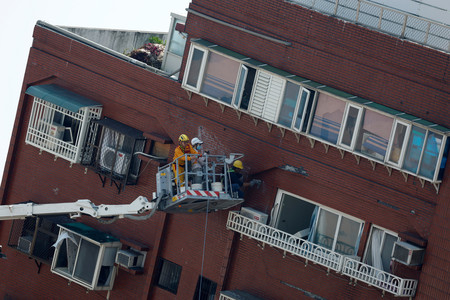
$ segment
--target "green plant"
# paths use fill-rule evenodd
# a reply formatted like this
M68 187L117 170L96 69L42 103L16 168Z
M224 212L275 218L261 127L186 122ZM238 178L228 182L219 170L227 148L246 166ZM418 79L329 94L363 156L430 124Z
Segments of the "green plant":
M165 42L158 37L156 36L152 36L148 39L149 43L156 44L161 44L165 45Z

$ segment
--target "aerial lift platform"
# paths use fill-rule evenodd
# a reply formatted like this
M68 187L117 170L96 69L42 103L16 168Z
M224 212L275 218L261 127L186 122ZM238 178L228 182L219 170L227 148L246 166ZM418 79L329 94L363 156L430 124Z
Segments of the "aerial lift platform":
M164 211L168 213L191 213L208 212L228 209L243 202L244 198L239 198L237 191L233 191L232 187L228 174L229 165L244 155L233 153L228 157L224 155L212 155L206 154L202 156L195 154L186 154L178 158L171 163L159 168L157 175L157 198L159 198L158 210ZM181 164L182 160L187 162L184 167Z

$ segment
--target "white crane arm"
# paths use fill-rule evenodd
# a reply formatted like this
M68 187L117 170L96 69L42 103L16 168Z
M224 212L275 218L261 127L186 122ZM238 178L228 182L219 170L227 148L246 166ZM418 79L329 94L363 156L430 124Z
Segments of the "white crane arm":
M81 216L82 213L96 218L109 217L117 217L122 218L126 215L140 214L155 208L156 204L148 201L146 197L140 196L131 203L127 204L108 205L102 204L98 206L87 199L78 200L74 202L45 204L28 203L5 205L0 205L0 220L23 219L29 216L53 215L64 214L69 214L72 218Z

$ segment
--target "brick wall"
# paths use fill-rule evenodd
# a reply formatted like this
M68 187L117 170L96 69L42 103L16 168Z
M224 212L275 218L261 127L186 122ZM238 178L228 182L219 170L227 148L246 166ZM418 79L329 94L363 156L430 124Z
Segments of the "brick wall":
M154 177L157 169L154 165L148 165L136 186L128 186L120 194L108 182L103 188L97 175L78 165L70 167L68 162L50 155L24 143L32 99L23 93L28 85L50 83L56 83L103 104L103 115L145 132L155 132L171 138L175 143L180 132L205 140L204 148L215 154L244 153L245 172L249 178L261 178L264 182L259 190L248 190L245 205L269 213L279 188L366 221L365 233L372 222L396 232L414 231L424 238L434 238L430 231L445 227L445 214L439 215L439 227L431 223L436 207L449 197L449 167L439 195L429 183L423 188L417 179L409 177L407 183L399 172L394 171L390 177L384 166L377 165L375 169L364 159L358 164L352 155L347 154L342 158L338 150L331 148L327 151L319 142L313 146L303 137L299 140L289 131L284 137L277 128L270 130L264 122L257 123L244 113L240 117L230 108L223 110L213 101L206 102L195 94L190 99L178 82L161 77L40 27L36 27L24 81L17 124L12 139L14 149L8 155L8 178L2 182L3 202L7 204L30 200L49 203L87 198L97 203L128 203L139 195L150 197L156 186ZM315 13L281 1L228 1L193 1L191 8L232 23L293 42L291 47L280 46L210 22L193 15L188 18L186 29L191 37L201 37L293 73L448 126L448 115L442 109L447 103L448 75L445 55ZM315 295L329 299L374 299L380 297L381 291L361 284L350 286L346 278L312 265L305 268L304 260L283 254L267 245L263 251L254 240L242 239L225 229L227 212L218 212L205 215L166 215L159 211L152 219L143 222L122 220L107 226L83 216L83 222L117 236L131 238L150 247L144 275L132 275L119 270L112 296L121 298L192 299L199 274L218 283L218 289L242 289L266 299L301 299ZM107 292L91 292L86 296L84 289L51 273L48 266L42 267L40 274L36 274L36 264L22 255L7 248L8 260L0 273L0 296L51 298L104 298ZM157 255L183 266L177 296L151 285L154 265ZM447 252L435 252L426 259L436 262L425 270L432 274L438 262L446 262ZM423 295L440 293L429 277L424 277ZM280 170L284 164L304 168L307 176ZM7 244L9 221L0 225L0 244ZM32 281L9 280L25 273ZM428 62L415 63L421 57ZM426 94L430 101L421 101ZM436 237L436 245L443 243Z

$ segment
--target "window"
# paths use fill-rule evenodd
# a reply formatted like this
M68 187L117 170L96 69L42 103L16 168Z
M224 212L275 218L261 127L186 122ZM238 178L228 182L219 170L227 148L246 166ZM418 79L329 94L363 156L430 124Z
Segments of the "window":
M360 130L356 147L357 151L370 157L379 160L384 161L387 149L388 141L389 141L393 124L393 118L371 110L365 109L362 122L362 127Z
M186 43L185 39L182 34L175 29L177 25L178 24L182 24L185 22L184 21L177 19L174 18L173 27L171 31L171 35L169 47L168 51L179 56L183 56L183 54L185 47L185 43Z
M81 160L81 154L85 141L87 128L91 119L98 119L101 113L101 109L98 103L71 92L63 88L53 84L45 85L32 86L28 88L26 93L35 97L34 100L25 142L38 148L56 155L73 163L79 163Z
M52 262L51 271L91 290L112 290L114 279L116 271L115 260L117 252L121 246L120 241L116 238L80 223L59 224L60 230L56 244L55 254Z
M425 129L415 126L413 126L410 133L409 140L407 145L405 158L403 166L404 169L409 171L413 173L417 173L418 168L421 155L425 139L426 131Z
M174 263L159 257L157 266L158 270L158 274L156 280L156 285L174 294L177 294L177 291L181 274L182 267Z
M216 292L217 284L214 282L202 276L199 276L194 297L193 300L214 300L215 292Z
M356 142L356 138L358 135L359 126L363 109L359 106L355 106L349 103L348 102L344 116L343 127L340 133L339 140L339 144L345 148L353 150Z
M397 234L388 231L383 229L376 226L372 226L371 232L365 252L364 259L364 263L365 263L385 272L391 272L390 267L392 250L395 242L399 240Z
M238 79L238 83L235 92L234 96L233 105L235 107L243 110L247 110L249 105L250 99L252 93L253 87L256 71L256 69L244 65L240 65L240 71Z
M258 70L256 76L256 81L254 87L254 91L250 103L249 112L253 115L261 118L268 121L275 122L277 118L278 112L278 108L280 104L283 94L284 87L287 81L262 70Z
M338 137L340 130L346 103L345 102L334 97L323 93L320 93L318 97L317 104L313 118L313 120L310 131L310 134L333 144L337 144Z
M280 112L278 116L278 124L291 128L295 128L299 132L302 127L304 120L305 120L306 108L310 99L311 91L302 87L299 85L288 81L286 85L283 98L282 97Z
M420 166L419 175L432 179L434 176L439 155L441 149L443 136L430 131L428 133L425 145L423 152Z
M350 218L322 207L318 207L316 210L317 215L314 219L313 231L309 239L314 243L331 250L344 255L356 255L358 250L360 237L362 232L363 224L362 222Z
M415 175L432 182L437 190L443 176L449 145L446 128L344 92L272 67L204 40L199 39L193 41L187 63L186 72L183 83L184 88L248 113L254 120L261 119L269 123L269 128L274 124L306 135L311 139L319 140L324 143L335 145L356 155L358 160L361 155L370 160L373 166L375 161L395 168ZM418 123L421 127L413 125Z
M141 160L137 154L144 151L146 140L142 132L112 119L104 118L105 119L92 121L90 128L86 146L83 154L82 164L89 167L99 174L104 184L105 178L112 179L120 191L125 185L133 185L137 184L141 164Z
M410 127L409 125L403 122L396 120L394 124L394 129L392 138L390 139L390 143L389 152L387 160L390 163L394 165L399 166L403 160L406 141L408 136L408 130Z
M12 225L8 242L8 246L16 249L39 261L50 265L53 257L54 251L52 245L56 242L59 230L58 224L70 222L72 220L65 216L44 216L42 217L28 217L22 220L14 220Z
M210 51L205 70L204 77L200 92L214 99L230 104L233 96L238 72L239 70L239 63L224 56L211 52Z
M328 249L344 255L356 255L359 246L359 242L363 227L363 222L341 213L319 205L283 191L279 191L276 200L270 225L278 229L310 241Z
M189 64L186 73L188 74L184 78L184 84L192 88L197 91L200 89L200 80L202 76L203 71L203 67L207 53L203 50L197 47L193 47L190 49L189 60L188 58Z

